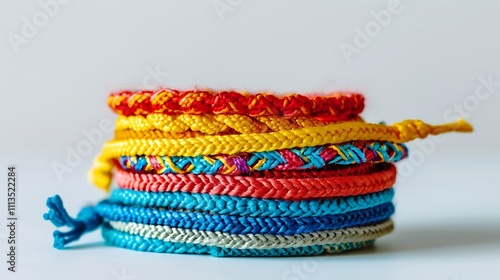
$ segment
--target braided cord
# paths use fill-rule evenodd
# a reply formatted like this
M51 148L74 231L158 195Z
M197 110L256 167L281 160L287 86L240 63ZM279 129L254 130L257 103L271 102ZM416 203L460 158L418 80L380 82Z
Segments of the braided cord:
M361 113L364 107L364 98L361 94L341 93L334 93L326 97L315 97L311 98L298 94L293 94L281 97L263 93L255 94L238 93L233 91L224 91L218 92L197 90L184 92L168 89L157 90L159 91L123 92L110 95L108 102L109 107L116 113L127 116L132 115L146 115L152 113L177 114L236 114L252 116L271 116L275 115L289 117L314 116L320 119L341 119Z
M174 139L193 138L203 136L205 136L205 134L198 131L186 131L181 133L177 133L165 132L159 130L143 131L139 132L132 130L128 129L126 130L115 130L114 135L114 140L135 139ZM232 133L221 133L218 135L227 135Z
M256 217L212 214L197 212L191 212L168 210L147 207L125 206L117 204L112 204L107 201L103 201L97 205L96 210L101 216L108 220L113 221L131 222L155 225L207 231L217 231L235 234L271 234L288 235L315 232L316 231L337 229L355 226L362 226L380 222L388 219L394 212L394 208L393 204L389 202L370 208L360 210L356 210L343 214L308 217Z
M119 131L128 129L139 132L152 131L158 130L163 132L174 133L182 133L190 131L199 132L210 135L230 132L243 133L261 133L273 131L289 130L310 127L318 127L334 123L350 121L363 122L360 117L351 117L336 121L330 121L324 122L308 117L286 118L278 116L260 116L252 117L244 115L192 115L188 114L174 115L169 115L156 113L152 113L145 116L118 116L116 123L116 129Z
M419 138L424 138L431 134L434 135L452 131L462 132L470 131L471 127L467 122L463 120L443 125L433 126L417 120L408 120L401 123L397 123L390 126L377 124L359 123L352 122L348 123L332 124L321 127L312 127L300 129L267 133L212 136L182 139L132 139L117 141L110 141L104 145L103 154L111 157L117 157L123 155L144 155L195 156L199 155L236 154L242 152L258 152L301 147L335 144L351 141L384 141L398 143L404 143Z
M272 217L304 217L330 215L346 213L355 210L363 209L376 206L391 201L394 195L394 189L389 189L379 192L364 195L348 197L341 197L329 199L290 201L285 200L265 199L194 193L174 192L165 192L161 193L136 191L124 189L114 189L109 198L110 203L130 206L157 207L172 209L179 209L193 211L199 211L219 214L257 217L261 216Z
M408 120L390 125L366 123L359 115L364 107L364 97L358 94L340 93L325 97L307 97L297 94L279 97L264 93L252 95L230 91L217 92L208 90L179 91L168 89L154 91L124 92L113 94L108 98L108 106L118 114L114 139L104 144L89 173L89 179L95 185L108 191L114 171L117 185L108 198L93 206L84 207L74 218L69 215L58 195L48 199L46 204L49 210L43 217L64 230L54 230L54 247L59 248L102 226L102 234L107 244L147 252L206 254L214 256L283 256L331 254L370 246L378 238L392 231L394 227L391 217L396 210L393 203L396 168L393 164L409 156L404 142L448 132L471 132L473 127L463 119L442 125L431 125L419 120Z
M417 120L409 120L389 126L363 123L349 123L333 124L321 127L314 127L276 132L253 134L247 134L216 136L207 136L183 139L134 139L110 141L104 145L102 153L96 160L89 174L89 179L95 185L107 190L111 182L113 165L111 159L123 156L148 155L153 156L192 156L226 154L231 155L243 152L260 152L311 146L334 144L355 140L382 141L401 143L418 138L424 138L431 134L434 135L452 131L463 132L471 131L472 127L465 120L461 119L454 123L433 126Z
M342 172L334 170L301 172L293 172L297 175L292 174L291 178L260 178L252 176L197 175L190 174L180 175L169 174L163 175L141 174L129 172L119 169L115 173L115 182L122 188L148 192L179 192L202 193L217 195L224 195L272 199L280 199L296 201L310 199L340 197L360 195L381 191L392 187L396 179L396 168L391 164L382 164L382 170L371 174L350 176L341 176ZM308 175L304 178L300 178L300 175Z
M212 246L204 246L204 245L173 242L167 242L157 239L147 238L118 231L113 229L108 224L104 224L102 231L102 235L106 242L111 245L123 248L146 252L165 253L192 254L208 254L215 257L265 257L288 256L303 256L339 253L352 250L364 248L373 245L374 241L372 240L364 242L347 243L309 246L292 248L268 249L258 250L260 249L231 249Z
M320 245L359 242L373 240L389 233L393 230L394 224L390 219L384 222L366 226L324 231L319 231L311 233L292 235L250 234L232 234L217 232L192 230L165 226L156 226L144 224L119 222L109 222L110 227L118 231L135 235L150 239L157 239L166 242L184 243L235 249L268 249L289 248Z
M143 173L162 174L176 173L181 174L189 173L198 174L247 175L254 171L271 170L271 169L282 170L320 169L330 165L348 165L366 163L397 162L407 156L407 147L403 144L395 144L388 142L365 142L361 141L346 144L330 145L271 151L265 152L245 153L233 155L199 156L190 157L164 156L123 156L119 158L119 164L125 170Z

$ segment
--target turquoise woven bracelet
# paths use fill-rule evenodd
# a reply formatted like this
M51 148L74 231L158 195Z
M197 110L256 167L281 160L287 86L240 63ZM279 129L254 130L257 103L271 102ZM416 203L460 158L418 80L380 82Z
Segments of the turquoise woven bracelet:
M215 257L243 257L248 256L256 257L298 256L319 255L324 253L333 254L358 249L373 245L374 240L362 242L356 242L336 244L320 245L288 248L272 249L231 249L212 246L207 246L196 244L192 244L168 242L152 238L147 238L118 231L111 229L108 225L103 225L102 235L106 242L110 245L139 251L161 253L192 254L208 254Z
M207 212L217 214L234 215L256 217L260 216L271 217L301 217L331 215L345 213L356 210L363 209L379 205L391 201L394 195L394 191L392 188L383 191L362 195L329 199L297 201L293 201L269 199L262 199L230 196L176 192L165 192L161 193L145 192L122 189L115 189L108 200L109 204L115 204L131 206L152 207L160 207L172 209Z

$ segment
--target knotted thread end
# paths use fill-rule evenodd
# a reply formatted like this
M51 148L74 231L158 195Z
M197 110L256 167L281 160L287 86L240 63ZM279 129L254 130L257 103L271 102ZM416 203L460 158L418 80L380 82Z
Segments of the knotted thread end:
M71 230L67 232L62 232L58 230L53 232L54 241L53 246L58 249L62 249L69 243L78 240L84 233L92 231L102 224L102 218L95 212L94 207L86 207L81 210L76 219L69 216L65 208L64 208L62 200L59 195L57 195L48 198L46 204L49 208L49 211L43 215L43 218L52 222L57 227L67 226L71 228Z

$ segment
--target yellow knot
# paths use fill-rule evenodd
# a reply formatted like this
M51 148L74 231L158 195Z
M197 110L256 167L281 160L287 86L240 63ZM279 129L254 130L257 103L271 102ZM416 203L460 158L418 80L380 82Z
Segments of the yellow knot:
M100 156L95 159L92 167L88 174L88 178L89 182L105 191L109 191L109 188L111 184L112 178L112 171L114 167L112 161Z

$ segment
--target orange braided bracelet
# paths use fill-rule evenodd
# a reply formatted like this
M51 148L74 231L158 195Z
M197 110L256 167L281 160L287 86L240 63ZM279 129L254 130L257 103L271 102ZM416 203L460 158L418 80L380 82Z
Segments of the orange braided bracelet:
M289 117L312 116L319 120L342 120L361 113L364 107L364 98L361 94L351 93L332 93L327 97L319 96L310 98L299 94L293 94L281 97L264 93L255 94L241 93L233 91L220 91L198 90L180 91L169 89L163 89L156 91L146 91L132 92L128 91L112 94L108 99L108 104L111 109L118 114L126 116L135 115L146 115L152 113L177 114L238 114L252 116L271 116L275 115Z

